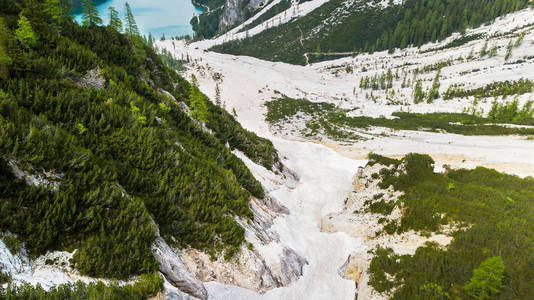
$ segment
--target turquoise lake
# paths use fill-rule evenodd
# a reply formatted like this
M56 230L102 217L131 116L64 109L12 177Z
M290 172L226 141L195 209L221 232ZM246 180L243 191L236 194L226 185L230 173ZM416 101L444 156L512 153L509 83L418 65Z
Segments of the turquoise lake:
M111 0L96 6L105 25L109 23L109 15L108 6L114 6L119 12L120 16L124 21L125 9L125 2L129 3L137 23L142 34L146 34L151 33L154 37L159 39L164 33L167 38L176 36L193 35L193 31L189 22L192 17L201 13L201 9L193 5L190 0ZM81 14L74 17L79 21L81 20Z

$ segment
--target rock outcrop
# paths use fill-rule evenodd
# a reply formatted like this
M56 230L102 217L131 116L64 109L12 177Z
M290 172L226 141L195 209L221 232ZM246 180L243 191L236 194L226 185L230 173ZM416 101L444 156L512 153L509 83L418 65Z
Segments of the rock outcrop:
M58 174L52 171L45 171L43 170L39 171L35 170L31 167L32 166L25 168L29 170L23 170L19 165L16 160L8 160L8 163L7 163L15 177L19 179L23 179L27 185L32 186L41 186L49 189L53 191L58 191L59 187L64 174Z
M31 272L31 267L28 260L26 255L18 255L14 254L9 250L4 242L0 238L0 271L9 274Z
M284 247L280 259L281 270L282 284L284 286L289 284L298 279L303 273L303 266L307 263L306 259L299 255L291 248Z
M97 67L91 70L90 70L82 77L78 83L81 86L85 88L91 88L102 89L106 87L106 79L101 75L100 71Z
M204 282L213 281L234 285L253 290L262 293L274 288L285 286L297 280L303 273L303 267L308 261L292 249L281 244L278 233L271 229L274 219L281 214L288 214L287 209L270 196L260 200L251 198L250 207L254 215L254 220L237 219L239 223L245 230L245 237L248 245L243 245L237 255L228 261L221 257L215 260L211 259L209 255L195 249L189 249L182 252L181 257L188 270L200 281Z
M207 299L207 292L202 283L192 276L187 269L178 255L167 244L161 237L158 237L152 246L152 253L160 265L160 271L171 284L180 290L193 296L202 299Z
M270 1L267 0L227 0L220 20L219 27L221 30L225 31L225 29L230 28L245 21L252 16L255 11L264 6Z

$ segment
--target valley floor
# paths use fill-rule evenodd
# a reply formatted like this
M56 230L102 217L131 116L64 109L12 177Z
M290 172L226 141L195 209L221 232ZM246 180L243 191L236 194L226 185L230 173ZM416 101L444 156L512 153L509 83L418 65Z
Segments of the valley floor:
M294 189L283 185L270 193L290 210L290 215L277 218L273 229L279 233L283 244L287 244L308 260L303 277L289 286L272 290L262 295L249 290L213 282L205 283L211 299L354 299L355 283L339 276L339 269L353 251L364 253L368 250L364 238L352 237L343 232L327 233L321 231L321 220L329 214L341 211L348 194L352 191L353 177L366 162L367 153L373 152L397 158L412 152L428 154L436 160L436 171L443 171L442 165L447 164L454 168L471 168L482 166L521 176L534 176L534 142L528 138L515 136L467 136L444 133L386 130L366 140L342 143L326 139L320 141L302 138L298 133L298 129L287 129L282 133L274 131L265 120L266 109L264 103L283 95L293 98L305 98L315 102L327 102L346 107L360 107L362 115L388 115L401 107L363 100L361 95L351 96L353 89L359 84L359 74L336 75L330 70L347 62L358 64L358 59L370 64L375 60L381 63L397 63L419 59L414 49L409 50L396 61L381 60L388 54L380 53L369 56L350 58L308 66L299 66L264 61L253 58L232 56L205 51L206 43L187 45L180 41L159 41L156 46L170 51L178 58L188 56L191 60L186 75L194 74L198 80L200 89L211 98L215 98L216 84L220 87L221 99L229 112L235 111L238 120L244 127L272 140L288 167L301 179ZM407 105L405 109L422 112L441 111L459 112L470 104L471 100L440 101L435 104ZM511 73L518 79L531 72L533 64L529 61L513 70L494 71L494 78ZM489 80L485 74L474 74L469 81L476 85L480 82ZM462 80L454 75L460 70L448 69L446 83ZM480 46L471 44L448 53L452 56ZM434 63L447 56L443 54L432 62L429 53L422 61L427 64ZM515 20L524 24L524 12L520 12ZM507 24L512 20L504 19L501 23ZM446 89L448 84L441 87Z

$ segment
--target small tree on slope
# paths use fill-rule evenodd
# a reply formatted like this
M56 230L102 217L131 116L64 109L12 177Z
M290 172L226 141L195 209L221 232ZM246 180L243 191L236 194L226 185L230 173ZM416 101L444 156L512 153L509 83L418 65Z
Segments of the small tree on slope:
M482 300L491 298L489 296L494 296L499 293L502 287L502 280L504 276L504 264L500 256L491 257L482 262L478 268L474 269L474 275L464 287L464 290L470 295L476 299Z

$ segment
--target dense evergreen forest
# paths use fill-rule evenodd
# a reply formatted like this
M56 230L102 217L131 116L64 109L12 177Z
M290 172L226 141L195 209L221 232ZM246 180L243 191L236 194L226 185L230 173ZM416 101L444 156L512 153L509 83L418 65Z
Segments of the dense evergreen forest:
M410 45L419 46L427 42L442 40L455 32L462 32L471 27L476 27L503 15L530 6L530 0L407 0L396 6L391 1L388 7L384 8L379 4L380 0L368 1L359 0L346 5L345 0L334 0L328 2L305 16L279 26L270 28L252 37L212 47L215 51L239 55L248 55L268 60L302 64L307 62L302 54L309 53L313 61L329 59L328 52L357 52L362 51L369 52L399 48L404 48ZM328 21L332 17L336 22Z
M390 234L415 230L428 233L439 232L441 225L454 223L456 227L451 244L444 248L433 242L417 249L414 255L397 255L390 249L376 249L370 267L371 277L369 283L379 292L390 291L392 299L531 299L534 294L534 208L532 204L534 192L534 181L532 177L523 178L480 167L472 170L460 169L444 173L434 173L434 161L428 155L409 154L400 161L372 154L370 164L379 163L395 167L392 171L386 167L376 174L382 188L393 186L395 190L403 191L404 195L394 205L403 205L403 217L398 221L393 221L385 226L385 230ZM405 172L395 173L401 163Z
M230 258L244 240L244 231L232 217L254 218L248 206L250 197L264 197L264 191L241 160L231 153L232 149L240 150L254 161L272 170L281 168L277 153L271 142L243 129L231 115L207 99L194 85L163 65L157 54L138 35L133 17L127 16L124 34L113 18L110 25L103 26L93 6L86 7L83 27L74 22L61 1L3 0L0 4L0 231L15 233L33 258L50 250L77 250L72 264L83 274L109 278L127 278L133 275L154 273L158 266L150 250L158 229L169 244L181 247L190 246ZM15 175L14 169L44 180L41 185L30 185ZM84 293L98 287L80 287L79 292ZM184 104L190 107L190 115Z
M151 274L144 274L133 284L120 285L117 283L112 283L107 285L101 282L86 284L80 281L73 284L64 284L54 287L47 291L40 286L34 287L28 284L17 286L11 285L7 287L6 291L0 294L0 299L11 300L47 300L51 299L66 300L94 299L117 300L145 300L156 295L163 287L163 279L156 273Z
M190 22L195 33L195 39L213 38L219 31L219 25L224 6L226 2L223 0L192 0L193 4L206 9L204 12L197 17L193 17Z

